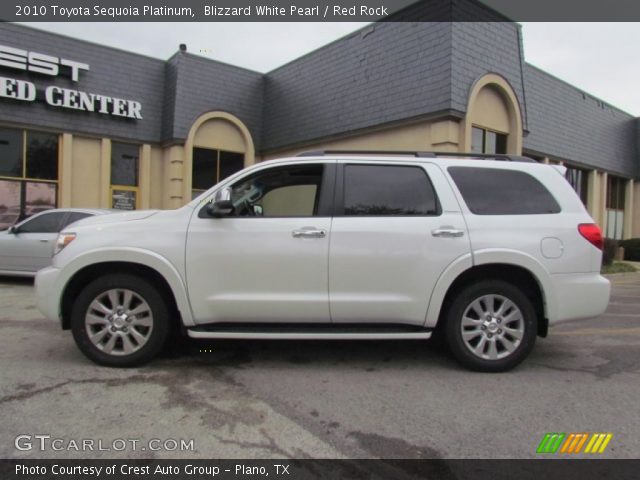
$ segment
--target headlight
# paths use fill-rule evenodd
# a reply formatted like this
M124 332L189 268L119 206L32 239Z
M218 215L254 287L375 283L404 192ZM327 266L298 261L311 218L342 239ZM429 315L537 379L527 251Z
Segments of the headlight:
M76 233L68 233L60 233L57 239L56 245L54 251L54 255L58 254L58 253L73 241L76 237Z

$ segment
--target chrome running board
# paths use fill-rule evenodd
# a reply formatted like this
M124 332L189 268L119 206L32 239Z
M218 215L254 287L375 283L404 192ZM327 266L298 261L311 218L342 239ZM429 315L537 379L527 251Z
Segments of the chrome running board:
M253 324L247 325L237 324L211 324L188 329L188 336L197 339L254 339L303 340L409 340L414 339L418 340L429 339L432 335L432 330L401 325L347 325L343 326L329 325L285 325Z

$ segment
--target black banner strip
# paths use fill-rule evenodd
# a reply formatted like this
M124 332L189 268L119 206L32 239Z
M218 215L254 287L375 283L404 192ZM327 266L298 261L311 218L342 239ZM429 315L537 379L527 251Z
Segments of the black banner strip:
M617 460L601 459L569 460L548 458L537 460L276 460L115 460L0 460L0 479L5 480L96 480L186 480L240 480L247 479L292 480L385 479L500 480L504 479L584 480L608 478L619 480L637 479L640 466L640 460Z
M442 21L572 21L591 22L640 21L640 3L636 0L490 0L366 0L165 0L161 2L121 0L87 2L83 0L10 0L0 2L0 19L5 21L24 22L54 21L59 22L304 22L370 22L379 20L401 22Z

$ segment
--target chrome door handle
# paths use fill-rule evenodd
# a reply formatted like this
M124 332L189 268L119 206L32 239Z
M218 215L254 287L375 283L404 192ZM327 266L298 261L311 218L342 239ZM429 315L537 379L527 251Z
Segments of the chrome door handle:
M304 229L296 230L292 231L293 238L326 238L326 231L321 229L314 229L310 228L308 229Z
M40 239L39 242L43 243L47 243L50 241L45 239Z
M464 230L446 226L447 227L441 227L432 231L432 236L437 237L451 238L460 237L464 235Z

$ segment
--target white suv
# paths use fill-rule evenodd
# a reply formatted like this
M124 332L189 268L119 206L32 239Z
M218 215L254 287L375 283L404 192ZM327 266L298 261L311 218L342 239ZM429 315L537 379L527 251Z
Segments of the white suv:
M564 167L543 165L522 157L413 153L331 151L260 163L229 177L182 208L171 211L140 211L89 218L60 234L52 266L39 271L36 281L38 307L46 317L62 321L62 329L71 329L79 349L95 363L112 366L134 366L150 360L160 351L168 336L182 328L190 337L204 339L424 339L441 332L458 362L477 371L505 371L515 366L531 352L537 336L546 337L548 326L564 321L601 315L609 302L610 284L600 275L602 234L563 175Z

